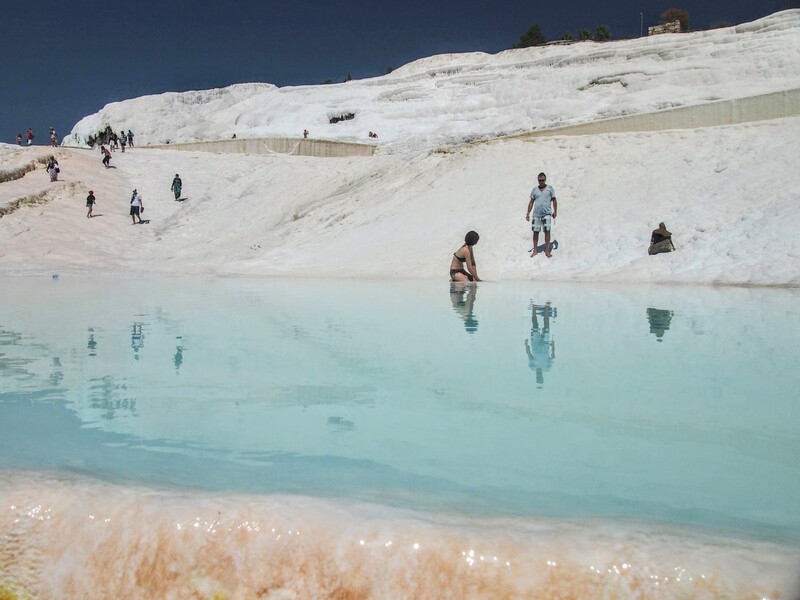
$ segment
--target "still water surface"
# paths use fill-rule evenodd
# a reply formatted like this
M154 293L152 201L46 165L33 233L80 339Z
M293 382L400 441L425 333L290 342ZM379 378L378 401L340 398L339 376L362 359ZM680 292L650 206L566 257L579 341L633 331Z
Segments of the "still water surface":
M800 373L796 348L800 330L800 293L790 290L647 287L597 287L530 283L462 285L437 282L392 282L193 280L75 280L64 277L57 280L5 279L0 291L0 468L8 473L43 473L84 476L116 485L229 494L286 494L477 518L631 519L638 522L696 528L796 547L800 536Z

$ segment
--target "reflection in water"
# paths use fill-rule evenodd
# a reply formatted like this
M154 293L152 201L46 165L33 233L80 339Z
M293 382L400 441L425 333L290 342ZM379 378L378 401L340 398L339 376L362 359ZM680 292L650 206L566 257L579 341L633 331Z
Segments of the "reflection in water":
M355 425L353 421L345 419L341 417L337 416L328 417L327 421L329 425L333 426L335 431L342 432L352 431L355 429Z
M96 350L97 344L94 337L94 329L90 327L88 330L89 334L87 344L87 348L89 351L89 356L96 356Z
M674 312L670 310L659 309L655 308L647 308L647 317L650 327L650 332L656 336L658 342L662 342L662 339L665 333L669 328Z
M525 339L525 347L529 363L529 368L536 372L536 381L539 386L543 384L543 373L551 368L555 355L555 347L554 342L550 337L550 319L557 317L557 310L548 302L544 305L537 305L531 301L531 329L530 340ZM541 331L539 327L538 316L542 316L543 322Z
M120 413L136 414L136 400L130 397L129 392L125 383L112 376L107 375L99 379L90 381L87 395L88 407L101 419L112 420L118 417Z
M142 332L142 324L137 322L132 325L131 346L134 351L134 356L135 360L139 360L139 350L143 347L144 343L144 336Z
M453 309L464 321L464 327L468 334L473 334L477 331L478 325L478 320L474 317L473 310L478 286L470 282L450 282L450 297Z
M164 282L150 289L143 280L118 285L76 282L69 295L63 281L56 296L22 289L10 303L5 296L32 281L3 286L0 323L14 323L15 332L0 329L0 482L6 478L2 468L75 472L142 485L189 487L213 492L318 495L446 512L452 506L461 514L582 516L602 521L605 516L702 525L782 539L800 539L800 488L791 456L798 456L800 409L792 394L800 385L794 349L800 321L796 291L601 288L548 285L544 296L527 283L482 288L481 318L492 320L462 348L464 327L475 329L476 284L453 282L450 307L441 301L442 282L261 282L250 284L264 298L260 307L241 301L241 281ZM641 309L663 302L698 327L671 327L670 344L655 345L642 330ZM732 321L750 324L746 346L730 325ZM530 336L523 338L527 361L519 358L519 327ZM559 339L560 367L553 374L555 336ZM90 333L96 342L97 357L88 356ZM557 325L556 305L570 317ZM130 297L144 298L132 315ZM56 388L49 377L56 372L64 376ZM64 320L63 306L71 306L70 319ZM85 298L103 298L100 308Z
M50 377L50 383L54 386L58 386L64 378L61 362L59 357L54 357L52 360L52 369Z
M181 365L183 361L183 348L180 344L176 347L176 351L173 357L173 361L176 369L176 372L179 371Z

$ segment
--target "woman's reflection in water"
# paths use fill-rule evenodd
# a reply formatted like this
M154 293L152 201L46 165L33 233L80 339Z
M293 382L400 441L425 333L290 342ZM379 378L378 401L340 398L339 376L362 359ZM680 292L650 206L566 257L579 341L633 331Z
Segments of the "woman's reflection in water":
M473 313L474 303L476 298L477 286L470 282L450 282L450 297L453 309L463 320L465 329L468 334L474 334L477 330L478 326L478 322Z
M528 358L529 368L536 373L536 381L539 386L543 385L543 373L551 368L555 355L554 341L550 338L550 319L557 317L557 310L548 302L544 305L539 305L531 302L530 307L532 320L530 339L525 339L525 347ZM538 319L540 315L543 321L541 330Z

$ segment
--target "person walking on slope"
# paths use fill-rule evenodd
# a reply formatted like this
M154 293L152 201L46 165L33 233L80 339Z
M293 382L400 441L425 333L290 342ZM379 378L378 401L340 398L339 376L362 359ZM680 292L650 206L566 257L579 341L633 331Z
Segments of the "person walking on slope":
M58 176L60 169L57 161L54 156L50 156L47 163L46 170L50 175L50 181L54 182L58 181Z
M87 218L92 218L93 216L92 212L94 203L95 204L96 200L94 195L93 190L90 190L86 199L86 205L88 209Z
M108 149L103 145L102 147L101 145L101 152L103 156L102 162L107 169L110 165L111 155Z
M526 215L526 221L530 220L532 208L533 212L532 228L533 234L533 245L531 257L535 257L538 252L538 240L540 231L545 230L545 256L551 257L550 241L553 221L557 215L557 202L555 192L552 186L546 184L546 176L543 172L538 175L538 184L531 192Z
M132 195L130 203L131 207L130 210L130 214L132 217L132 224L136 224L138 219L138 223L142 224L142 220L140 216L140 212L143 212L143 203L141 195L134 188Z
M133 149L134 145L133 141L134 135L130 129L129 129L127 133L128 146L129 145Z
M22 146L22 135L18 133L16 137L16 141L19 146Z
M181 193L182 187L182 181L178 174L176 173L174 178L172 182L171 189L174 193L175 201L179 201Z
M28 128L26 133L27 143L28 146L31 146L34 138L34 135L31 129L32 128Z
M127 138L123 131L119 136L119 140L121 148L122 153L124 153L126 148L127 142Z

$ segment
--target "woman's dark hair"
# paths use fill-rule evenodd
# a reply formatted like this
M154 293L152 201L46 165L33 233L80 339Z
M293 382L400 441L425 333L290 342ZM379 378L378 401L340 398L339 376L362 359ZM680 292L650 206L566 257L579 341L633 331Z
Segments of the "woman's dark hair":
M479 234L474 231L469 231L465 237L465 243L470 246L476 245L479 240Z

